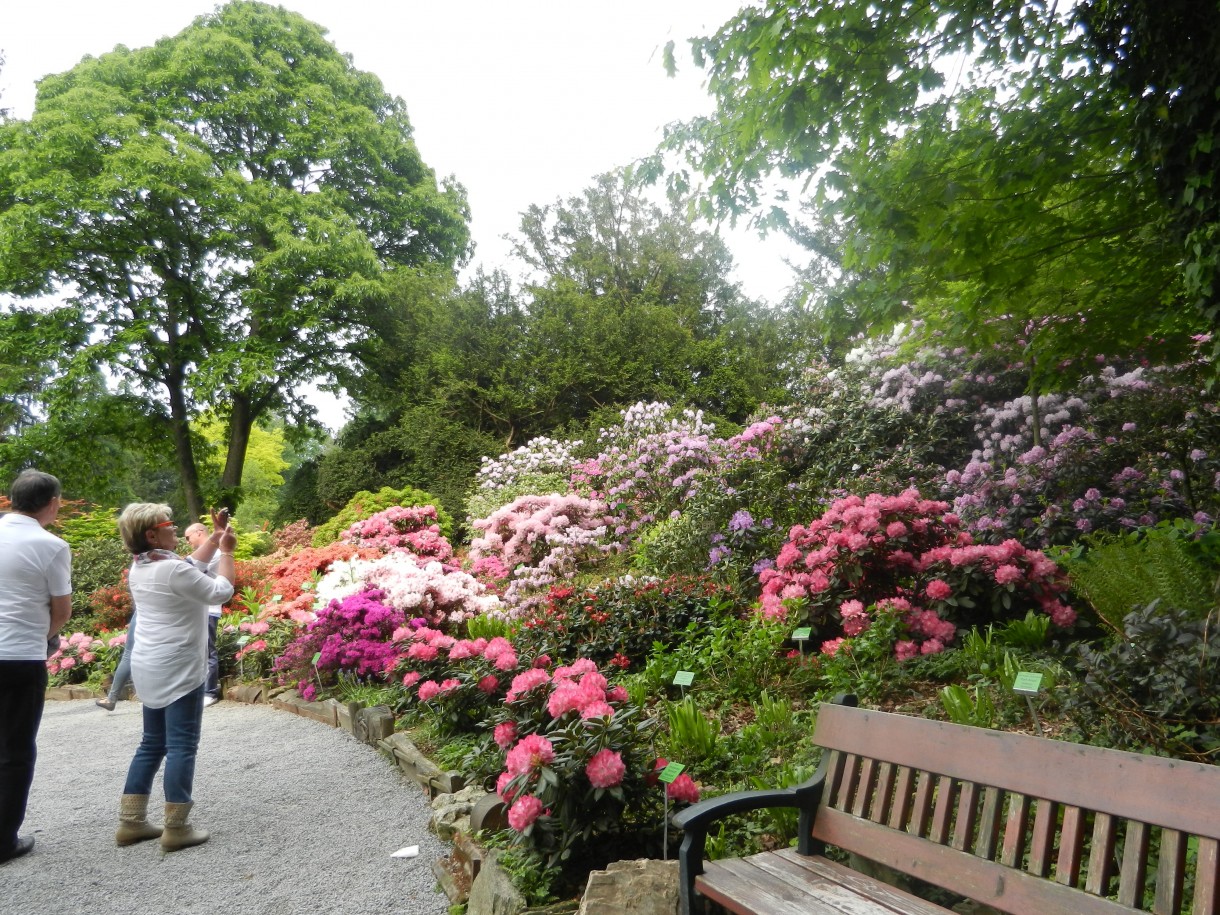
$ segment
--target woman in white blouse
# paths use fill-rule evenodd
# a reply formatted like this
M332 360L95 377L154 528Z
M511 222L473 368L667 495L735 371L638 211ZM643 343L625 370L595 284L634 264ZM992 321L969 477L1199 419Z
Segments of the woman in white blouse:
M213 532L187 560L174 553L179 540L169 505L137 503L126 506L118 521L120 535L135 557L128 580L141 631L131 657L131 676L143 707L143 736L128 770L115 842L121 846L160 836L162 850L171 851L207 842L208 832L187 825L192 799L194 769L201 728L206 672L208 606L226 602L233 594L235 535L228 526L227 511L213 513ZM164 759L165 829L147 823L147 807L153 780ZM218 549L220 554L214 576L206 570Z

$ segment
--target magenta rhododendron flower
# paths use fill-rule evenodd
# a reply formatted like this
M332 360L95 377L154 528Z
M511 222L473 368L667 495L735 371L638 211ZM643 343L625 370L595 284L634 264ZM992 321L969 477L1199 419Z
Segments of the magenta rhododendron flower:
M524 832L543 813L543 806L541 800L531 795L525 795L517 800L509 810L507 818L510 826L517 832Z
M622 782L626 769L620 753L607 748L598 751L590 760L586 767L586 773L593 788L612 788L618 786Z
M513 773L506 771L498 776L496 787L496 792L506 804L511 804L515 796L515 792L510 791L508 786L515 777Z
M441 691L440 684L433 680L426 680L419 685L418 692L418 697L421 702L426 702L437 696Z
M477 688L482 692L489 695L495 693L498 688L499 683L497 679L494 675L488 674L483 677L478 681Z

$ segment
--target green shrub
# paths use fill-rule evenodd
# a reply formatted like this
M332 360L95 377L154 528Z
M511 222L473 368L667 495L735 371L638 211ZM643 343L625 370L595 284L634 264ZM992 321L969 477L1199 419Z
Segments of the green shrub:
M1208 570L1173 527L1156 527L1102 542L1077 558L1068 558L1064 561L1075 591L1085 597L1101 617L1114 629L1121 632L1126 618L1134 608L1148 606L1154 603L1179 610L1196 619L1206 616L1216 605L1214 585Z
M431 504L436 507L442 535L449 539L452 535L453 522L451 517L431 494L408 486L397 490L386 486L375 493L367 491L357 492L337 515L317 528L314 533L312 543L316 547L322 547L338 540L347 528L357 521L364 520L381 511L394 506L411 507Z
M1075 647L1083 668L1083 676L1064 705L1083 732L1116 747L1215 762L1220 755L1220 627L1215 612L1203 620L1180 608L1163 607L1155 602L1129 613L1122 621L1122 635L1097 649L1081 643Z
M111 540L116 538L117 526L117 511L113 508L98 509L59 519L56 525L62 538L74 549L79 548L98 540Z
M132 557L118 537L112 520L108 537L85 540L72 550L72 600L74 616L83 616L93 611L91 600L96 592L105 588L126 587L122 582L122 573L131 565Z
M528 616L519 621L516 643L537 653L564 659L587 657L599 664L610 664L623 670L641 668L654 647L671 645L680 639L688 626L704 627L734 610L734 598L731 592L702 577L675 576L664 580L627 577L609 580L588 588L552 587L545 603L531 610Z

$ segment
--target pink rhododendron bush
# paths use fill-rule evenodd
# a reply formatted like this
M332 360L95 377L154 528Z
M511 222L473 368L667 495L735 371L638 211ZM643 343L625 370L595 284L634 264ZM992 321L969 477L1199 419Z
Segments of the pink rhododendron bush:
M496 790L508 806L507 820L519 843L542 855L549 866L603 856L598 845L629 834L637 854L645 853L650 842L657 843L664 816L665 786L657 784L654 759L649 746L654 719L641 717L642 710L631 703L624 688L611 685L592 661L582 659L549 672L543 667L533 667L514 676L492 734L504 754L504 768L497 781ZM687 777L670 796L674 804L698 799L697 786Z
M760 609L768 616L802 620L812 626L826 653L835 653L843 642L870 627L872 611L880 605L901 617L894 652L899 659L941 651L954 640L958 628L1023 617L1030 608L1045 612L1057 626L1071 626L1076 614L1062 599L1067 583L1056 564L1039 551L1027 549L1013 539L994 546L975 543L945 502L925 499L914 489L896 495L851 496L834 501L822 517L807 525L793 527L772 568L762 570Z
M451 559L453 555L452 546L442 534L437 509L432 505L407 507L395 506L353 523L342 535L342 540L358 546L378 548L387 552L401 549L418 556L444 561Z

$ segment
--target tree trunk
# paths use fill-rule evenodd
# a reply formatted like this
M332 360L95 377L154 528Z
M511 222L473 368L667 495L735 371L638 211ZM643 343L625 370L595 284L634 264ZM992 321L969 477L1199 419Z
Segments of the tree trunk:
M171 372L171 380L167 381L169 396L172 429L182 488L188 511L192 522L199 519L204 513L205 508L199 486L197 470L191 444L189 420L181 379L172 377L175 373Z
M225 466L221 480L222 500L226 506L235 511L243 498L240 488L253 420L253 413L248 394L243 391L233 392L228 433L228 446Z

